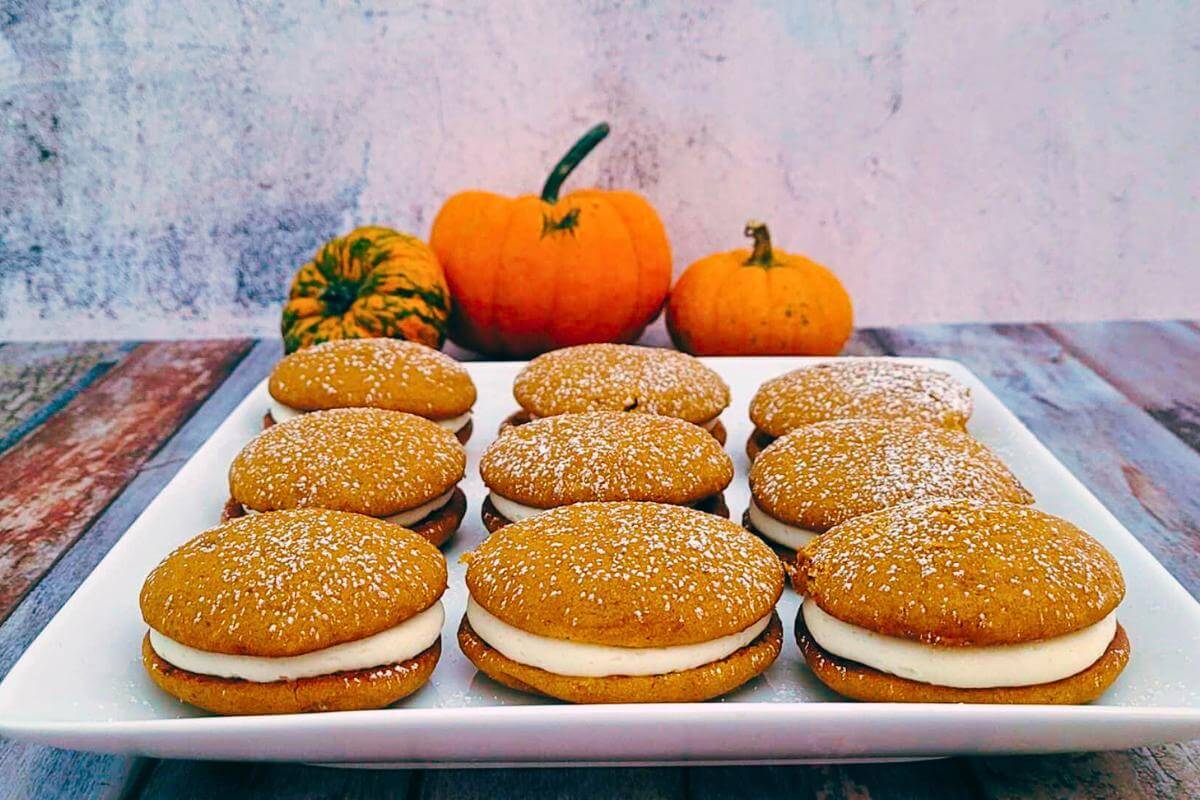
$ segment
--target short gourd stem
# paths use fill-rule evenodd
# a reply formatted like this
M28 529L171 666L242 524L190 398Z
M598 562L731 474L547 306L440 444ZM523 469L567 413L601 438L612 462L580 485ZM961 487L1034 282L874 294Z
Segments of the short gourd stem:
M595 126L585 133L570 149L555 166L548 177L541 192L541 198L544 202L553 203L557 201L562 184L571 173L578 165L610 132L610 126L606 123L600 123Z
M773 255L769 232L767 227L763 222L751 221L745 225L744 233L747 237L751 237L754 243L752 252L745 264L749 265L770 266L773 262Z

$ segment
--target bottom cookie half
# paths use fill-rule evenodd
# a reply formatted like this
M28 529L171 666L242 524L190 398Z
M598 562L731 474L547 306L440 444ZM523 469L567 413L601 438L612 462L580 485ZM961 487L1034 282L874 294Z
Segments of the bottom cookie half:
M414 692L427 682L439 659L441 651L440 639L413 659L389 665L294 680L262 683L199 674L180 669L163 660L154 650L148 633L142 643L142 662L152 680L164 691L192 705L222 715L278 714L382 708Z
M511 688L577 703L698 702L728 693L765 671L777 658L782 648L782 626L777 614L773 613L770 623L755 640L723 659L692 669L660 675L641 676L576 677L560 675L513 661L492 648L476 634L464 616L459 628L458 638L461 649L478 669L493 679Z
M811 671L828 687L839 694L852 699L873 702L1014 704L1083 704L1095 700L1112 684L1128 662L1130 646L1124 629L1118 625L1112 642L1098 660L1081 672L1054 682L1025 686L965 689L927 684L898 677L834 655L821 648L808 633L802 615L798 613L795 628L796 639Z

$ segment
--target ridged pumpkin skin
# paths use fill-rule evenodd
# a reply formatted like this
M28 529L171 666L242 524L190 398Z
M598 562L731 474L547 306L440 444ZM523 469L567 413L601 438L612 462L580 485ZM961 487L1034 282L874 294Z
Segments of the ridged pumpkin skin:
M399 338L423 343L438 349L444 341L451 306L445 276L432 250L415 237L382 227L362 227L324 244L294 277L283 312L282 331L286 353L329 340L353 338Z
M752 222L745 231L756 239L755 250L740 249L704 257L687 268L672 291L667 310L667 327L677 348L696 355L833 355L839 353L852 332L853 318L850 297L831 271L805 257L771 249L766 227Z
M541 196L529 195L511 198L484 191L467 191L449 198L434 221L430 243L443 267L455 303L450 324L449 338L464 347L491 356L526 357L562 347L586 343L634 341L661 310L671 279L671 253L665 231L654 209L640 195L625 191L581 190L557 197L558 186L585 154L607 133L607 126L597 126L556 167Z

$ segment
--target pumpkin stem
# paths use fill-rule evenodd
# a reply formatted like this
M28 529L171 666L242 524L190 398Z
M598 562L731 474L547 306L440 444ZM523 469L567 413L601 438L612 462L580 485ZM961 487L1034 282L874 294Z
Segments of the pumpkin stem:
M773 262L773 253L768 228L763 222L751 221L745 225L744 235L753 238L753 251L745 263L749 265L770 266Z
M544 202L553 203L557 201L561 185L570 174L578 165L610 132L610 125L602 122L593 127L582 136L559 161L552 170L545 183L541 193L541 198Z

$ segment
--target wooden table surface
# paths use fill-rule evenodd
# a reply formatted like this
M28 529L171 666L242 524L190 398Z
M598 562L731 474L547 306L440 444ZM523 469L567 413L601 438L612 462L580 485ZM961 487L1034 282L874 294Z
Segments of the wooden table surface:
M228 341L117 343L0 343L0 675L4 674L143 508L279 357L278 342ZM0 740L0 797L317 797L496 798L529 794L563 797L805 797L1029 796L1042 797L1174 797L1200 795L1200 741L1119 752L1011 758L964 758L908 764L835 766L385 771L349 771L293 765L189 762L81 754ZM1200 594L1200 327L1194 322L1131 322L1064 325L914 327L859 331L847 351L856 354L930 355L958 359L972 369L1196 597Z

